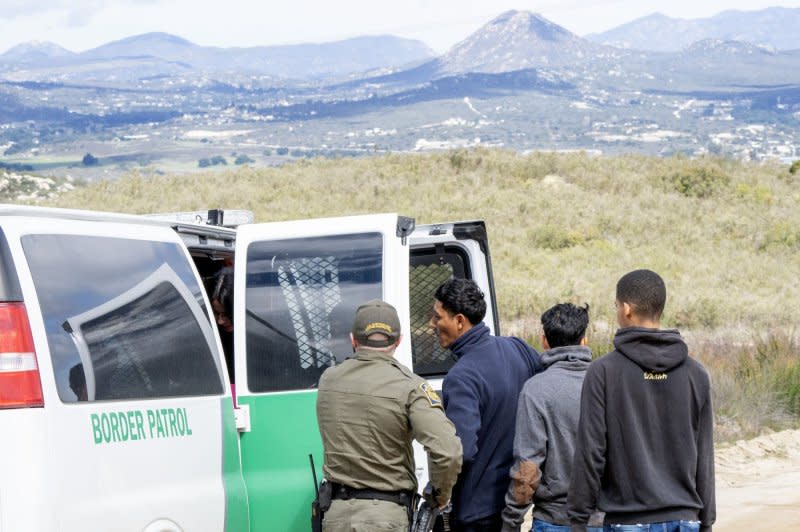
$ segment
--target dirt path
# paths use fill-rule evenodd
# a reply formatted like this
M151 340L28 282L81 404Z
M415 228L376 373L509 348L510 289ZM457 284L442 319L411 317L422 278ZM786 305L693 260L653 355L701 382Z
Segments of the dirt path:
M714 528L715 532L730 532L744 530L788 530L800 528L800 429L775 433L758 437L752 440L740 441L729 447L719 449L716 454L717 510L717 522Z

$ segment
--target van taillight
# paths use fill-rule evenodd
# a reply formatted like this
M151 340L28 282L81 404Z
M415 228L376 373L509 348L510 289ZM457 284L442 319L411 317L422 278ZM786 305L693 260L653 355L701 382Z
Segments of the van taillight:
M0 409L44 406L40 377L27 313L23 303L0 303Z

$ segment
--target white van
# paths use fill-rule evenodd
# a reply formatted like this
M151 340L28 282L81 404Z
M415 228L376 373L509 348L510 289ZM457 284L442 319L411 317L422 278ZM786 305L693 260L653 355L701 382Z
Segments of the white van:
M0 268L2 273L0 319L0 428L6 436L0 444L0 531L196 531L309 531L314 485L308 455L314 458L318 477L322 467L322 449L315 416L316 385L322 372L348 354L347 334L357 305L378 296L398 308L405 338L395 356L438 388L453 361L427 326L435 287L451 276L475 278L489 298L486 324L498 331L486 230L481 221L415 227L413 220L392 214L240 225L236 230L200 223L147 219L143 217L8 206L0 208ZM219 287L219 274L233 262L232 334L217 331L208 297ZM417 448L418 476L422 485L427 477L424 454ZM233 401L238 401L235 425Z
M0 208L0 449L0 532L137 531L157 532L249 530L249 517L230 387L219 340L208 314L209 304L201 279L179 234L168 225L134 216L6 206Z

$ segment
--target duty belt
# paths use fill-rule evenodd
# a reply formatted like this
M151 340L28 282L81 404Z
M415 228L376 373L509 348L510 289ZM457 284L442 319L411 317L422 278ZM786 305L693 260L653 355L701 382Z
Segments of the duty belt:
M413 492L404 490L392 491L385 491L366 488L367 489L357 489L341 484L332 482L332 499L344 500L355 499L366 499L379 500L391 502L398 504L407 508L411 507L413 499Z

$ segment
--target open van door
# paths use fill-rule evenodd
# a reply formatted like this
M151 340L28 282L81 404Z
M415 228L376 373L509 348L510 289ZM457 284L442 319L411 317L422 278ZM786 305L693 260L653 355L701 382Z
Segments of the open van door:
M499 334L499 324L486 227L483 221L471 221L417 226L410 238L409 292L411 320L412 370L419 375L428 379L438 391L441 387L441 381L455 361L447 350L439 346L437 338L429 326L435 292L440 284L451 277L473 279L483 291L487 302L487 310L484 321L494 335Z
M307 531L310 527L310 506L315 493L309 455L313 455L318 475L321 479L322 447L316 419L316 386L323 371L351 354L349 334L356 307L370 299L381 298L396 306L403 331L409 331L409 248L407 237L413 227L413 220L392 214L383 214L239 226L237 231L234 282L235 373L240 414L242 465L250 503L251 531ZM402 341L395 356L411 368L411 341Z
M412 349L412 363L408 365L415 373L427 379L437 392L441 392L443 378L455 362L449 350L441 347L435 334L429 326L435 293L439 285L451 277L473 279L484 293L487 304L487 311L484 321L493 334L499 334L499 323L486 227L482 220L417 226L410 238L409 300L410 304L410 333L409 338ZM428 480L426 455L421 445L415 442L414 447L417 478L420 486L424 486Z

